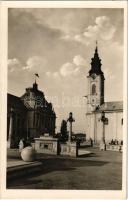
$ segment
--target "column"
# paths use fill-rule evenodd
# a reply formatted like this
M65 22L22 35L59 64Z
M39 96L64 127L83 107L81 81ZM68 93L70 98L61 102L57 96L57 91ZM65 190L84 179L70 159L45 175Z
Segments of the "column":
M72 130L72 122L70 122L70 124L69 135L69 139L68 140L70 144L71 142Z
M67 121L69 121L69 127L70 125L69 134L68 142L71 143L72 129L72 123L76 120L73 119L73 115L71 111L69 114L69 117Z
M9 130L9 135L7 143L7 148L11 148L12 147L13 139L12 141L13 131L13 124L14 126L13 121L13 109L12 107L10 113L10 117Z

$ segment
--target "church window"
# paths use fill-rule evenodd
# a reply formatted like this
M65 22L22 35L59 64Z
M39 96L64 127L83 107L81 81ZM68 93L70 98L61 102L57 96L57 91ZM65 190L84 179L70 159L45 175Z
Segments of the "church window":
M123 117L121 120L121 124L123 125Z
M96 93L96 85L94 84L92 84L92 95L95 95Z

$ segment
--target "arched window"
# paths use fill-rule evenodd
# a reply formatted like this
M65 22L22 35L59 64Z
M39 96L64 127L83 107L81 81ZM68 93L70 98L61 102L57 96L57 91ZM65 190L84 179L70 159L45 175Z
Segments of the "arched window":
M96 93L96 85L94 84L92 84L92 95L95 95Z

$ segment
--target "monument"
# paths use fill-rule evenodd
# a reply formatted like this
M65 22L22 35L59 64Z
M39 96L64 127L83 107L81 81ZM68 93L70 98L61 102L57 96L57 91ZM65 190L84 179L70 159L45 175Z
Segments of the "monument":
M62 144L61 145L61 154L63 155L67 155L75 157L79 156L78 155L78 149L77 142L72 142L71 138L72 134L72 123L76 121L74 120L72 112L69 113L69 119L68 117L67 122L69 122L69 132L68 141L66 143Z

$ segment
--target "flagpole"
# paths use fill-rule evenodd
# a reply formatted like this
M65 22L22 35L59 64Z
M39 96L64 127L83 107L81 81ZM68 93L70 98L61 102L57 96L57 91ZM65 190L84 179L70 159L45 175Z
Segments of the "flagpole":
M36 82L36 74L34 74L35 76L35 84Z
M35 84L36 82L36 77L38 77L39 79L39 77L38 73L33 74L35 75Z

